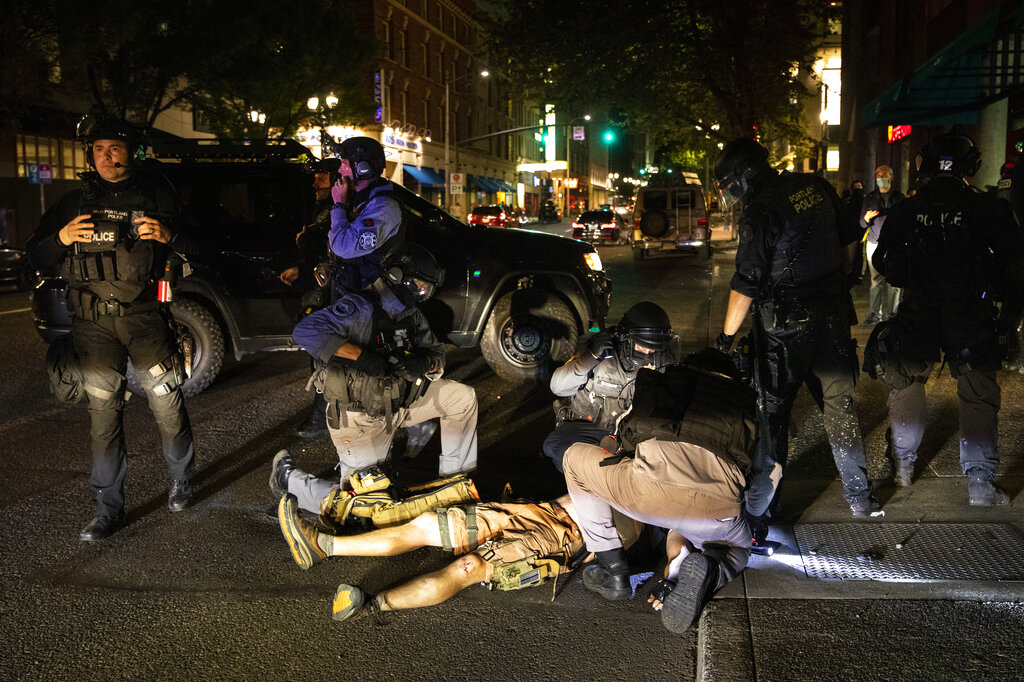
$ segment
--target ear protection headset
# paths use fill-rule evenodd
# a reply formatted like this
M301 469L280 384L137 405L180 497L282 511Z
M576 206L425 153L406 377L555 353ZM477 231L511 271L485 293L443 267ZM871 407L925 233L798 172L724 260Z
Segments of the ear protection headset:
M92 145L96 140L119 140L124 141L128 149L128 167L134 167L145 158L145 144L138 130L131 124L126 121L111 118L103 113L94 111L84 116L79 122L76 128L76 137L81 141L87 162L91 167L95 168L95 162Z
M919 171L927 173L950 173L958 177L970 177L976 174L980 168L981 158L981 153L969 136L958 132L944 134L937 137L921 149Z
M356 161L352 166L353 174L356 180L364 180L378 176L377 175L368 161Z
M376 178L384 172L386 164L384 149L378 141L367 137L352 137L344 140L337 148L337 152L340 157L348 160L355 180L360 181Z

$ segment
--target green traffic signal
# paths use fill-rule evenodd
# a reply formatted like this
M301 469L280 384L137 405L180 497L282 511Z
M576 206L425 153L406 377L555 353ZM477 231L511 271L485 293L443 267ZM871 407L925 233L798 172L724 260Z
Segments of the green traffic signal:
M603 138L606 143L610 143L614 141L615 137L614 131L606 130L603 134Z

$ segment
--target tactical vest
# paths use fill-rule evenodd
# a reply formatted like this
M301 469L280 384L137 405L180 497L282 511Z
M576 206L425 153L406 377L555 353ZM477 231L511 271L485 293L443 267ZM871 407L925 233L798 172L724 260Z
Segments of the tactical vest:
M750 387L724 376L682 365L672 365L663 373L641 368L637 376L633 409L620 424L619 431L623 449L633 451L640 442L654 438L665 441L690 443L706 449L722 460L736 466L745 474L749 474L757 433L756 395Z
M97 181L88 179L83 181L82 200L77 214L89 214L95 226L96 236L90 243L77 243L62 265L62 273L72 291L72 305L82 308L83 296L109 302L131 303L141 296L163 272L156 272L163 266L167 248L154 240L139 240L134 219L146 215L167 220L168 216L161 216L155 188L130 179L125 181L133 183L120 192L105 191Z
M379 277L382 271L382 259L405 241L406 223L406 209L395 197L393 190L382 190L374 193L365 200L354 207L349 221L355 221L365 209L371 200L380 197L387 197L396 201L402 210L402 221L397 232L381 244L372 252L363 256L349 259L342 258L328 248L328 263L330 274L332 300L336 300L345 294L359 291Z
M570 405L574 418L587 420L603 427L610 431L614 431L616 422L623 412L628 408L632 401L636 374L623 371L617 359L600 362L594 369L593 373L585 386L571 396Z
M314 375L312 380L328 402L328 419L334 429L346 423L345 412L362 412L371 417L385 416L390 431L392 417L399 408L409 406L426 391L426 380L422 377L413 383L396 376L374 376L353 367L335 358ZM372 341L365 350L396 358L404 352L412 351L415 331L412 315L399 320L391 319L383 310L375 294L364 291L357 294L370 301L373 307L372 326Z
M785 172L756 193L750 210L764 215L765 237L771 241L771 264L762 299L771 298L787 292L790 296L813 297L818 288L817 284L842 269L836 208L829 196L829 188L822 185L824 181L813 176Z

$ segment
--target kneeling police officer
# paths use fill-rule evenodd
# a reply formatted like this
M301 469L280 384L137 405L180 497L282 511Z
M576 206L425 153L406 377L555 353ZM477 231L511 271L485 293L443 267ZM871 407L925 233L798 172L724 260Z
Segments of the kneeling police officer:
M78 135L93 171L81 174L82 188L65 194L54 207L45 213L27 248L36 267L62 266L62 275L68 283L67 302L73 313L71 336L89 405L93 467L90 482L96 498L96 516L79 534L82 541L102 540L123 525L126 454L122 419L126 396L126 371L129 358L137 370L162 439L164 454L172 479L167 508L174 513L187 507L193 496L194 449L192 432L180 388L186 373L167 305L158 300L158 283L175 251L192 252L193 248L177 224L177 199L169 184L137 167L142 147L141 134L127 122L92 113L79 122Z
M472 387L442 378L445 358L444 346L434 335L417 304L430 298L443 282L444 273L430 253L418 245L406 243L383 260L383 274L366 289L344 295L332 305L306 317L294 328L293 339L313 356L319 369L313 380L327 400L328 427L339 456L342 485L355 473L386 460L395 429L439 417L441 434L440 478L475 470L477 459L477 401ZM339 483L316 478L297 469L285 450L274 459L270 487L277 497L287 493L297 496L299 508L319 514L321 502Z
M568 406L558 408L559 423L543 444L544 455L552 459L560 473L565 450L573 443L582 442L597 445L607 436L615 433L617 423L628 411L632 403L637 373L641 367L659 369L678 360L674 348L678 340L672 329L668 316L659 305L645 301L632 306L623 316L618 325L592 335L572 358L553 372L550 382L551 391L557 396L570 398Z

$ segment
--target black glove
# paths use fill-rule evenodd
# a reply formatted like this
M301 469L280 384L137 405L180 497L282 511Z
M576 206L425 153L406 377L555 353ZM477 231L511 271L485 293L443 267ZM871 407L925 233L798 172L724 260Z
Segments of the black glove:
M727 335L724 331L717 337L714 345L715 349L723 353L728 354L731 349L735 335Z
M351 362L353 367L372 376L387 376L389 368L386 358L371 349L364 348L357 359Z
M428 373L431 366L431 357L420 351L414 351L410 353L405 353L398 357L398 362L392 369L393 374L408 381L414 381Z
M604 359L612 356L615 350L613 334L608 330L604 330L596 333L587 340L587 348L594 357L600 359Z

